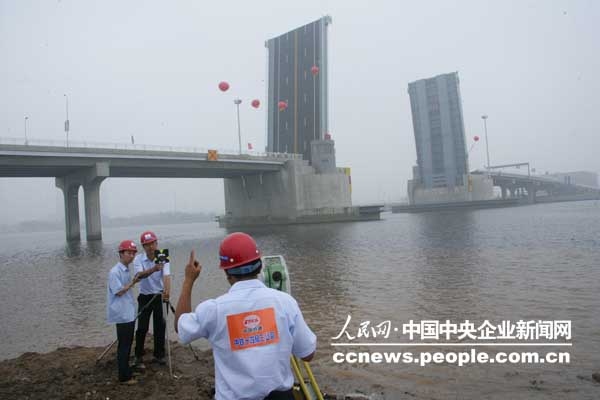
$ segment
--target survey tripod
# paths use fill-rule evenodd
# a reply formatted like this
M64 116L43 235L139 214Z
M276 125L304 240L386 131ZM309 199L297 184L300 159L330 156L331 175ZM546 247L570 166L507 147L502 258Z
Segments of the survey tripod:
M179 377L173 374L172 369L171 351L170 347L170 343L168 339L168 328L169 330L168 321L168 313L170 309L174 316L175 314L175 309L169 300L164 300L164 314L166 325L166 332L167 338L166 336L167 347L168 361L169 371L172 378L178 379ZM201 360L193 348L190 343L188 346L197 362L198 361Z
M96 363L98 363L110 350L118 340L119 339L115 339L112 343L109 344L96 360ZM147 307L154 301L157 296L161 296L161 294L155 294L152 298L137 314L133 322L137 321L137 320Z
M323 400L323 396L308 362L302 360L292 355L291 358L291 365L296 381L294 385L293 391L295 399L300 400ZM280 255L274 256L264 256L261 258L263 266L261 271L262 279L266 286L278 290L291 294L291 286L287 267L284 258Z

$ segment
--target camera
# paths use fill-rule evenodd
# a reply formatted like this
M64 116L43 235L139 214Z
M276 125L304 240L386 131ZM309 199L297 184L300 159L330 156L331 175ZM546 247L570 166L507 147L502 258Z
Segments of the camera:
M154 260L155 264L164 264L170 262L169 257L169 250L167 249L163 249L159 250L155 250L154 256Z

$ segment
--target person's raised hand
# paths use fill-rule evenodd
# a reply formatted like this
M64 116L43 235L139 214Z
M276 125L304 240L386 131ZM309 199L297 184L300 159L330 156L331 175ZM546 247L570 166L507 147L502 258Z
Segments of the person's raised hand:
M202 267L195 257L195 250L192 250L190 254L189 260L185 268L185 279L189 280L193 282L197 279L201 271Z

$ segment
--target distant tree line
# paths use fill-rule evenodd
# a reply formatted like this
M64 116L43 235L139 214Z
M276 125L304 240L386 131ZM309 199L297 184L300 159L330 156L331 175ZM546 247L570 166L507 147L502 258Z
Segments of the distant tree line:
M102 216L102 223L103 227L118 227L155 224L166 225L215 221L216 214L211 212L209 213L163 212L161 213L154 213L123 217L116 217ZM17 232L43 232L64 230L65 224L63 220L28 220L12 225L6 225L0 226L0 230L6 233ZM83 226L86 221L82 221Z

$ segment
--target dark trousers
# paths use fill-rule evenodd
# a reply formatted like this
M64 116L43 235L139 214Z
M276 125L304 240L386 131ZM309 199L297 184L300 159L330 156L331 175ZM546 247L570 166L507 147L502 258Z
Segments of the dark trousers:
M294 400L293 392L292 388L288 390L284 391L274 391L270 393L269 394L264 400Z
M142 357L144 354L144 342L149 326L150 316L152 313L153 319L154 347L154 357L159 358L163 358L165 354L165 330L166 324L163 315L163 306L161 293L155 296L140 294L138 297L138 310L142 310L150 301L152 303L146 307L139 316L138 321L138 325L136 334L135 357Z
M129 364L129 359L134 336L135 320L127 323L117 323L116 325L118 345L117 350L118 376L120 381L127 381L133 376Z

